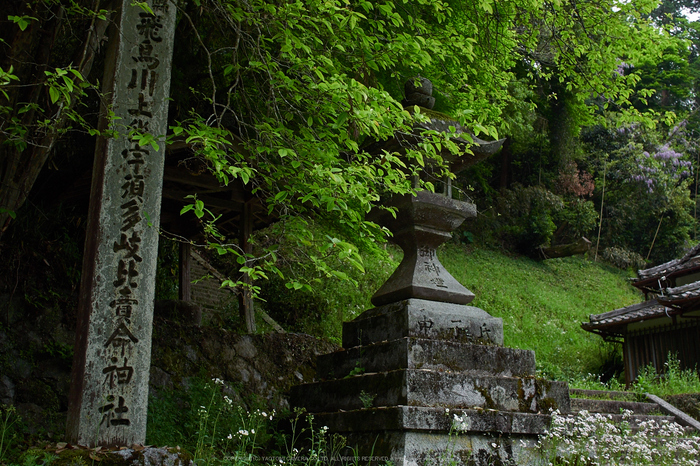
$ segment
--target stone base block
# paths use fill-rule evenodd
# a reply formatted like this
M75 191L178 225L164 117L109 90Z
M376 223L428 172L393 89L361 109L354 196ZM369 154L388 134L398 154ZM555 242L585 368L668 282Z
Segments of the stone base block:
M381 464L391 460L394 465L413 466L429 464L461 464L475 466L518 464L523 465L537 464L534 449L538 435L544 433L550 422L549 415L489 411L461 410L444 411L445 409L399 406L398 407L367 409L337 413L316 413L314 421L317 425L328 426L331 431L340 433L354 449L360 464ZM455 414L465 430L458 431L452 427ZM353 461L351 454L343 453L350 456L349 462Z
M502 319L493 317L483 310L472 306L417 299L409 299L368 310L352 321L343 324L343 348L349 348L408 337L453 341L472 344L503 345L503 326Z
M544 433L550 423L550 414L513 412L484 409L452 409L433 407L404 406L359 409L350 411L314 413L314 424L328 427L330 431L345 434L387 430L391 431L398 430L448 433L452 430L455 416L459 417L465 433L519 434L538 435Z
M394 371L355 376L347 378L294 386L290 392L290 403L294 406L303 406L310 412L324 412L374 407L399 405L456 408L476 408L493 409L501 411L548 412L550 408L566 412L570 410L567 383L551 382L529 377L502 377L422 370L403 369Z
M317 360L317 379L336 379L359 373L370 373L403 369L419 369L440 371L469 372L475 375L490 375L508 377L531 377L535 375L535 356L533 351L515 349L490 345L475 345L443 340L431 340L409 337L387 342L383 342L361 347L356 347L321 356Z
M356 450L344 458L350 463L357 460L359 464L380 465L389 463L398 466L450 465L480 466L509 465L528 465L539 464L539 459L535 452L535 447L537 440L535 436L472 434L450 435L446 433L406 432L394 432L386 432L355 434L349 435L347 439L349 445L356 445Z

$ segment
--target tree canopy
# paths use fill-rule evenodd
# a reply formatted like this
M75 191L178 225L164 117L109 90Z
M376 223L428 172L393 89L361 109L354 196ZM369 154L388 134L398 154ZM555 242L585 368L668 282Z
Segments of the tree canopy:
M418 75L431 78L436 90L437 110L450 115L481 137L508 137L523 155L541 135L543 119L556 170L582 157L566 147L584 125L653 127L687 108L695 86L686 73L689 43L668 25L659 23L655 1L571 0L492 1L432 0L365 1L361 0L188 0L179 2L169 134L143 139L144 143L183 139L224 184L239 180L280 217L291 223L325 217L356 239L380 237L381 231L364 216L385 195L412 191L409 175L429 164L443 166L440 154L445 147L458 154L462 149L450 142L449 133L427 133L420 144L402 153L366 151L367 143L385 140L398 133L411 131L416 120L426 117L419 111L408 111L401 106L403 82ZM30 2L6 1L0 9L0 46L5 51L0 63L0 176L0 226L3 231L18 212L39 170L54 153L56 141L70 130L97 135L92 123L98 97L92 90L100 75L92 64L109 21L111 3L85 0L34 0ZM316 243L323 254L311 257L319 268L330 271L321 258L332 251L360 266L352 245L330 237ZM242 251L213 236L215 249L240 255ZM205 206L194 201L188 214L206 215ZM423 188L434 187L429 178Z

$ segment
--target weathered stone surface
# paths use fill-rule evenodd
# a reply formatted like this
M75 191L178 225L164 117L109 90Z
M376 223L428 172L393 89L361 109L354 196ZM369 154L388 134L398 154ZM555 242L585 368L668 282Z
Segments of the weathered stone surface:
M381 464L391 461L396 465L457 464L476 466L487 466L513 464L524 465L537 464L534 449L538 435L544 433L550 424L550 415L486 410L467 410L420 407L399 406L356 410L352 411L314 414L314 422L329 427L330 431L341 433L355 450L351 452L342 452L350 463L356 458L364 464ZM464 430L458 432L453 427L454 416L458 416Z
M370 215L370 219L386 227L393 233L395 242L404 250L404 256L399 266L392 275L372 297L372 303L377 306L411 298L417 298L451 303L466 304L474 300L474 295L450 275L437 258L436 248L451 237L451 232L459 226L465 219L476 215L476 208L474 204L455 200L441 195L420 190L415 196L410 194L391 197L386 206L396 208L396 217L386 210L375 210Z
M436 339L470 343L492 344L501 346L503 342L503 326L502 319L492 317L484 310L471 306L418 299L409 299L368 310L352 321L343 324L343 347L348 348L407 337Z
M11 379L5 375L1 375L0 378L0 403L5 405L9 405L13 403L15 396L15 386Z
M700 422L675 407L659 397L655 395L647 393L645 394L648 399L659 406L664 413L675 417L676 422L684 426L693 427L696 431L700 431Z
M542 434L550 425L550 415L492 410L449 409L433 407L395 406L362 409L340 412L326 412L314 414L314 421L318 424L328 426L331 431L347 434L355 432L368 432L386 430L403 430L437 432L449 432L453 427L454 415L458 416L464 424L466 433L491 432L498 434Z
M112 454L122 457L127 463L136 466L192 466L194 463L188 454L181 453L179 450L166 448L158 448L148 447L142 450L125 449L113 452Z
M72 444L110 446L140 444L145 442L155 277L165 144L161 142L159 149L140 145L132 133L148 133L157 137L166 133L172 50L176 7L170 0L147 0L153 15L125 0L118 2L117 27L113 32L105 68L104 91L112 99L109 103L116 119L106 119L106 108L100 123L101 128L115 130L119 137L97 139L87 234L84 257L78 320L67 427L67 437Z
M407 466L421 466L431 464L448 464L477 466L538 465L534 449L536 437L528 435L502 435L486 433L451 435L436 432L388 431L384 432L353 434L348 435L348 445L362 445L358 449L356 455L348 454L346 459L352 462L355 455L360 464L391 464Z
M700 421L700 393L693 394L687 394L673 395L666 397L666 401L682 411L693 417L696 420Z
M571 398L571 409L575 412L585 410L589 412L602 413L619 414L624 410L628 410L632 411L636 414L648 414L659 410L658 404L652 403L638 402L615 400L595 399L575 398Z
M379 372L400 369L418 369L444 371L469 371L474 374L501 376L509 377L513 376L524 377L535 375L535 357L533 351L515 349L492 345L467 344L451 341L408 337L390 341L382 342L360 347L356 347L317 357L317 378L322 379L342 378L351 374Z
M566 412L570 410L566 384L544 381L530 377L508 377L422 370L402 370L360 375L347 378L296 386L290 392L292 405L305 407L309 412L324 412L386 406L416 406L458 408L465 409L474 408L493 409L501 411L548 412L550 408Z

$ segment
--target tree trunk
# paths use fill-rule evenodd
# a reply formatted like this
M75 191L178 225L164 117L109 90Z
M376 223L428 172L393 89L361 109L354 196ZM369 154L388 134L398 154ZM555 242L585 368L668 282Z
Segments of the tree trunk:
M541 255L546 259L550 258L565 257L579 254L583 254L591 249L591 241L584 237L582 237L577 242L545 248L540 248Z

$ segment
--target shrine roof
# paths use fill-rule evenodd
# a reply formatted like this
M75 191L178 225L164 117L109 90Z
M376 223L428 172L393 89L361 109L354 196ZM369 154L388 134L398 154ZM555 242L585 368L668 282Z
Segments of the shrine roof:
M670 317L694 310L700 307L700 280L689 284L664 290L664 294L654 299L601 314L589 316L589 322L584 322L580 325L585 330L596 333L621 335L627 324L662 317Z
M687 274L700 269L700 243L689 251L681 259L675 259L659 265L638 271L638 278L633 281L633 285L639 288L642 288L650 284L654 284L660 280L676 277Z

